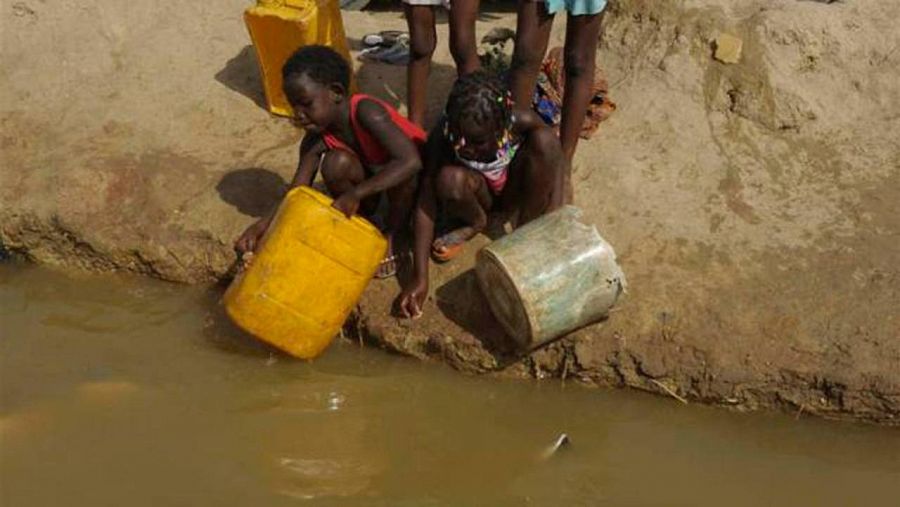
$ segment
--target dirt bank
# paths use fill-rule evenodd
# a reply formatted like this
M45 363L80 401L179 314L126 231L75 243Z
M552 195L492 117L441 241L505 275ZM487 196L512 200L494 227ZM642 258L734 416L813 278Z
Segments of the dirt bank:
M525 359L510 357L471 277L472 247L460 262L436 269L435 291L424 318L411 324L387 316L397 283L373 283L352 326L372 342L417 357L437 358L465 371L570 378L601 385L625 386L745 409L775 406L802 413L897 424L900 407L900 147L896 134L900 108L900 36L892 25L900 10L893 0L853 2L698 0L663 2L620 0L609 7L599 57L620 108L591 141L581 144L575 163L576 199L619 253L631 290L612 317ZM234 0L198 5L167 1L150 4L28 0L3 3L0 112L0 241L39 262L101 270L131 270L175 281L206 282L225 276L234 258L229 245L236 234L278 197L296 162L297 131L259 108L262 98L252 53L239 14L247 2ZM362 89L400 105L405 91L403 68L368 64L358 68ZM375 28L403 28L400 12L355 12L344 16L352 42ZM430 114L434 118L454 73L446 47L441 47L432 73ZM740 63L728 65L713 60L713 40L724 31L744 40ZM478 26L479 33L516 23L511 13L487 13ZM559 19L553 37L561 43L564 23ZM446 42L446 23L438 31Z

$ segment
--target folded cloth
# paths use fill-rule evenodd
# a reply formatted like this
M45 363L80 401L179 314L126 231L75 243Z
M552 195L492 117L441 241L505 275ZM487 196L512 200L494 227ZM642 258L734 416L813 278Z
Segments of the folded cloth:
M504 78L508 72L511 64L515 34L512 29L496 27L491 30L481 39L481 43L476 50L482 67L487 72L496 74Z
M558 46L549 51L543 63L539 73L533 98L533 106L536 111L548 125L559 127L565 84L563 49ZM609 99L607 82L599 68L595 72L591 101L588 106L580 135L584 139L589 139L597 129L600 123L608 118L616 108L616 104Z
M364 45L368 47L381 46L392 46L402 37L408 38L409 36L407 32L396 30L385 30L375 33L370 33L363 36L362 41Z
M397 65L407 65L410 56L409 39L408 34L402 32L394 41L391 45L376 45L365 48L359 54L358 59L385 63Z

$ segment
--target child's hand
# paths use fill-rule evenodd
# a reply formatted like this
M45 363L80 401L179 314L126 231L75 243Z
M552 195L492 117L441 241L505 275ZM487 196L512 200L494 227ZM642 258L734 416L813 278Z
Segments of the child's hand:
M355 191L351 190L346 192L345 192L335 199L331 206L333 207L341 212L348 218L349 218L356 214L360 205L360 198L356 196Z
M402 317L407 318L416 319L422 316L422 308L427 297L428 290L428 286L427 282L414 281L412 285L404 289L399 297L399 310Z
M247 269L250 265L253 259L254 255L252 251L248 251L243 253L240 257L239 261L238 272L241 272Z
M260 239L267 229L269 225L269 219L265 218L262 218L247 228L237 240L234 247L237 252L242 256L249 252L253 252L256 248Z

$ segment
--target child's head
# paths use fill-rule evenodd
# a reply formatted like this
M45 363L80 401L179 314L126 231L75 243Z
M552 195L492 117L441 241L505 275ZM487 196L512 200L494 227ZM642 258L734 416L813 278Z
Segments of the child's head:
M333 49L319 45L311 45L299 48L285 63L282 69L283 90L294 111L294 118L304 129L315 132L325 129L337 122L338 106L346 99L349 87L350 71L348 63Z
M458 78L452 87L445 110L447 118L447 135L459 155L469 159L488 162L494 159L506 136L511 114L511 103L508 90L497 76L482 71L478 71Z

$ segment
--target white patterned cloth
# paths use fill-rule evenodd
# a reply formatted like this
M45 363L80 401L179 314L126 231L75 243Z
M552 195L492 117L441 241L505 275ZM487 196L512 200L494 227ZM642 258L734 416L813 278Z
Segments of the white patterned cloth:
M442 6L449 10L451 0L402 0L405 4L417 6Z

